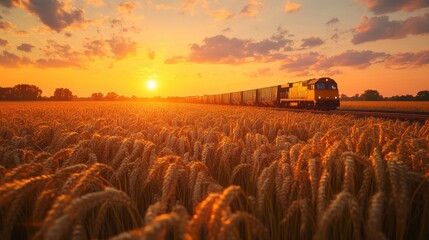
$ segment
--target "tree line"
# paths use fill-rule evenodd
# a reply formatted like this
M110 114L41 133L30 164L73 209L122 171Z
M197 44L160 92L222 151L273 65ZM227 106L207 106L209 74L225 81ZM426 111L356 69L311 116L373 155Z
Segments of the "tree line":
M12 87L5 87L7 88L0 87L0 101L41 101L45 100L60 101L85 100L89 100L100 101L104 100L111 101L126 101L141 100L144 98L131 97L127 97L121 96L114 92L109 92L105 95L99 92L92 94L90 98L85 98L79 97L73 94L71 90L67 88L56 88L52 96L48 97L42 95L42 90L38 87L34 85L26 84L19 84Z
M129 97L120 96L115 92L109 92L105 95L100 92L93 93L89 98L80 98L73 94L71 90L67 88L56 88L52 96L48 97L42 95L42 91L38 86L27 84L19 84L13 87L0 88L0 101L30 101L47 100L60 101L83 100L104 101L102 100L111 101L144 101L151 100L148 98L139 98L135 96ZM340 99L344 101L417 101L429 101L429 90L419 91L415 96L409 95L405 95L388 97L384 97L376 90L372 90L370 89L361 94L356 94L350 97L344 94L341 94ZM156 97L152 99L162 101L177 100L177 97L172 97L164 98Z
M372 90L370 89L361 94L355 94L354 96L348 97L347 95L343 94L340 95L340 99L344 101L429 101L429 92L428 90L420 91L414 96L409 94L405 95L397 95L389 97L384 97L376 90Z

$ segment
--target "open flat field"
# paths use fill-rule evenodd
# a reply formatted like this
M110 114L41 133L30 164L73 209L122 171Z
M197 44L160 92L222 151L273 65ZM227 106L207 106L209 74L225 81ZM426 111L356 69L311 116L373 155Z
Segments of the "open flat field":
M22 103L0 103L0 235L2 239L223 239L426 239L429 234L429 122L423 124L376 119L357 119L347 116L286 112L260 108L168 103L70 102Z
M362 110L396 111L417 112L429 112L429 101L371 101L342 101L339 110L353 110L357 109Z

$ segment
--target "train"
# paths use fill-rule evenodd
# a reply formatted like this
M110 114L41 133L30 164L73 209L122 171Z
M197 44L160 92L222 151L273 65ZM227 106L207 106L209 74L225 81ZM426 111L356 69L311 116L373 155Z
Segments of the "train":
M209 95L185 97L184 101L188 102L214 104L237 105L260 106L289 108L327 110L334 110L341 105L340 104L338 85L334 79L327 77L322 77L280 85L234 92Z

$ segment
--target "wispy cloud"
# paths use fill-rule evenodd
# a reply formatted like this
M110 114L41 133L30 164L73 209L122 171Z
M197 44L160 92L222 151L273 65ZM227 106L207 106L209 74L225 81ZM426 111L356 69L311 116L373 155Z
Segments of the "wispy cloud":
M364 5L375 14L383 14L395 12L400 11L412 11L418 9L429 7L429 1L425 0L355 0L358 2Z
M248 4L244 6L242 10L241 9L241 13L245 15L250 17L254 17L254 16L258 15L262 8L263 7L262 0L248 0Z
M339 23L339 19L337 18L333 18L331 19L327 22L325 24L329 26L334 25L338 23Z
M208 11L208 14L214 18L218 20L225 20L233 18L235 15L232 13L224 9L220 9L218 10L212 10Z
M317 37L309 37L311 38L306 38L302 39L302 42L301 47L304 48L310 48L318 46L324 44L324 42L321 38Z
M301 9L301 4L293 2L294 1L288 0L287 0L286 4L284 6L284 10L286 13L290 13L298 11Z
M135 2L131 0L126 0L122 2L118 5L118 10L123 13L131 14L136 8L137 6L136 2Z

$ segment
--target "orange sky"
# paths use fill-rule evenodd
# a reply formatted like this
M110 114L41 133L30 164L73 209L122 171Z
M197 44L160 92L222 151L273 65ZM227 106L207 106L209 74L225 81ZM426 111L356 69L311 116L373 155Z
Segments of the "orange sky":
M419 0L390 1L384 0L281 0L277 1L259 0L144 0L50 0L0 0L0 87L7 87L22 83L34 84L42 88L44 96L51 96L57 87L66 87L79 96L89 96L95 92L107 93L115 90L119 95L148 97L157 96L186 96L235 91L281 84L318 77L329 76L337 80L341 93L352 95L368 89L376 89L384 96L408 94L414 95L420 90L429 90L429 1ZM157 89L149 90L145 83L151 79L157 81Z

